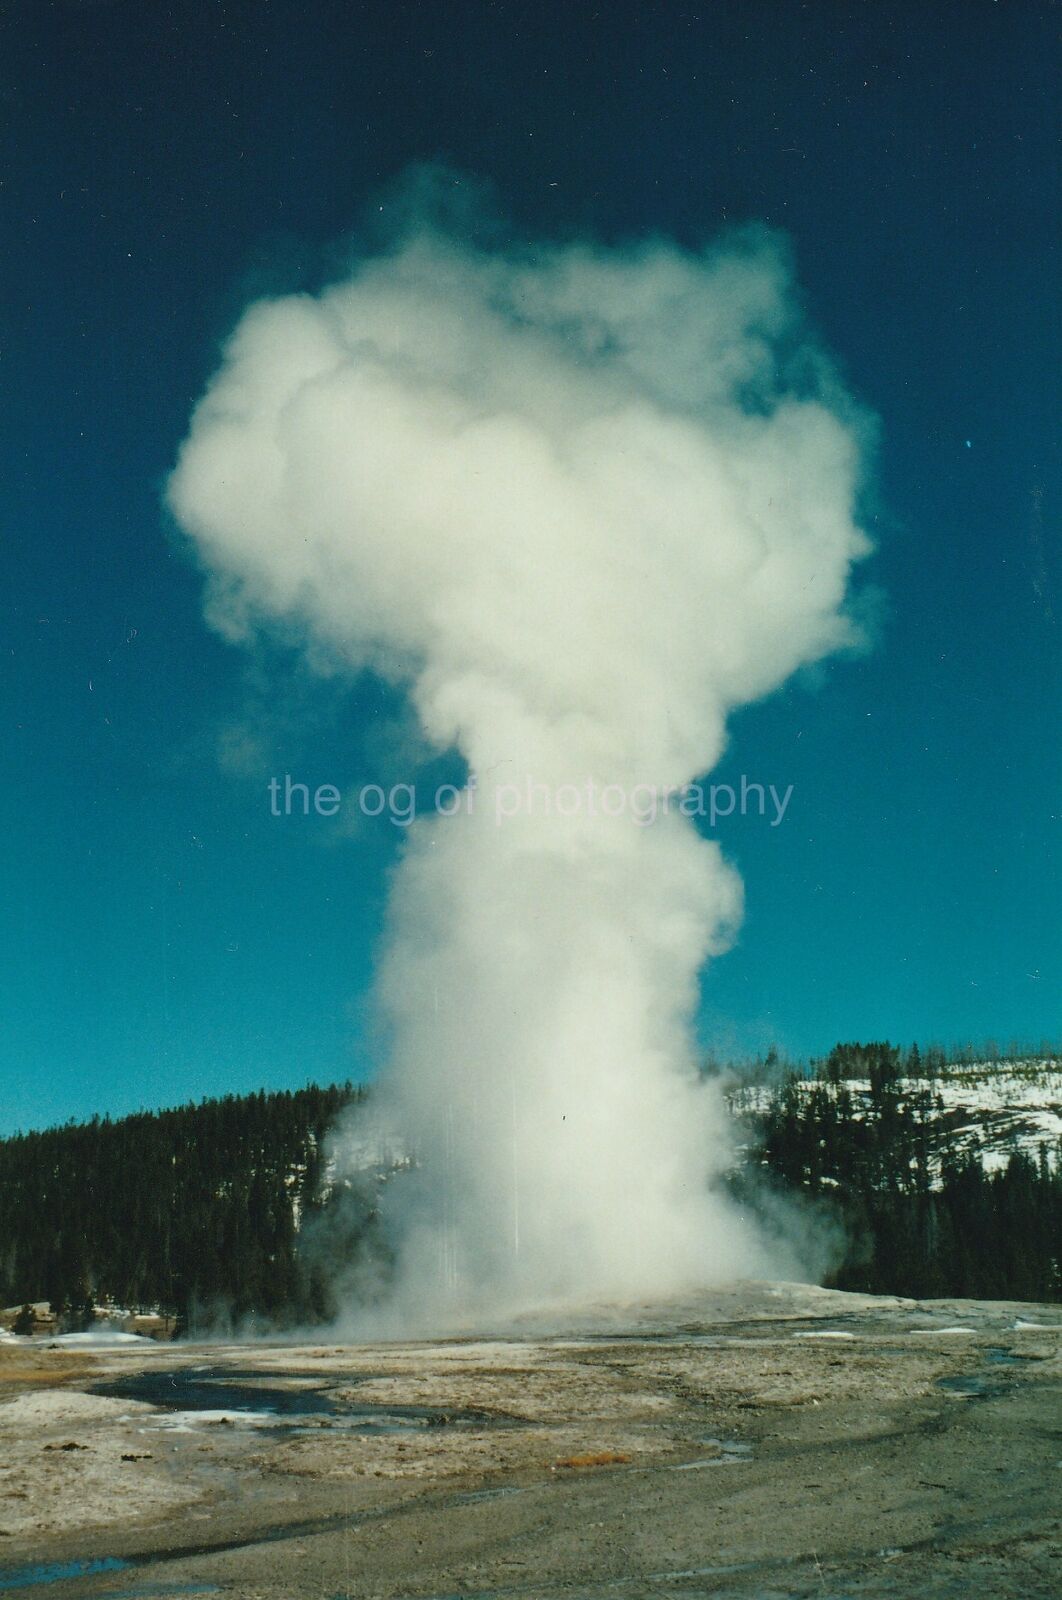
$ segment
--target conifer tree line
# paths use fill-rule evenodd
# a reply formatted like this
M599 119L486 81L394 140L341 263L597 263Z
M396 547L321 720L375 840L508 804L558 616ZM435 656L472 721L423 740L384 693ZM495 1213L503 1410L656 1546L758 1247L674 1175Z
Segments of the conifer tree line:
M378 1282L387 1251L375 1233L375 1192L325 1183L326 1140L341 1113L364 1099L365 1090L346 1085L220 1099L185 1107L16 1135L0 1140L0 1307L47 1301L67 1328L88 1325L99 1303L162 1312L186 1330L221 1324L308 1325L333 1315L332 1285L338 1270L370 1259ZM883 1044L847 1044L801 1074L768 1061L770 1091L752 1123L748 1160L732 1184L751 1205L762 1204L765 1191L794 1195L829 1222L844 1244L829 1282L842 1288L903 1295L1062 1300L1062 1162L1058 1149L1012 1155L1004 1169L986 1173L976 1155L954 1149L936 1085L945 1061ZM849 1086L857 1078L871 1087L858 1104ZM346 1282L357 1292L357 1271L345 1270Z
M945 1062L942 1052L901 1051L887 1043L839 1045L806 1076L786 1072L758 1119L750 1166L737 1180L747 1191L749 1170L765 1173L776 1190L798 1195L825 1219L834 1219L842 1256L827 1281L830 1286L863 1292L914 1296L1042 1300L1062 1300L1062 1149L1041 1144L1035 1156L1015 1149L1003 1167L988 1173L975 1149L957 1150L938 1086L942 1075L961 1071L965 1063ZM869 1084L869 1096L858 1103L850 1087L853 1080ZM965 1062L988 1059L970 1052Z
M68 1328L87 1324L95 1305L105 1301L132 1309L156 1309L181 1321L258 1318L278 1320L326 1314L326 1290L297 1250L298 1233L320 1208L326 1136L341 1112L365 1092L347 1085L210 1100L202 1104L21 1134L0 1141L0 1306L47 1301Z

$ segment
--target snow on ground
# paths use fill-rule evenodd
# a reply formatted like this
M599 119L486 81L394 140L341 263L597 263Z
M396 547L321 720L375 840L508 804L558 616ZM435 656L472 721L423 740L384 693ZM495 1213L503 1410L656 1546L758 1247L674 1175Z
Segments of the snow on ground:
M121 1344L136 1344L141 1345L153 1343L147 1336L109 1328L105 1325L95 1325L88 1330L47 1336L49 1343L61 1345L79 1345L97 1348Z
M1062 1062L1053 1058L948 1065L937 1078L900 1079L900 1101L929 1092L932 1100L934 1130L940 1143L948 1134L956 1155L977 1152L987 1172L1003 1169L1015 1151L1037 1158L1043 1145L1054 1157L1062 1140ZM740 1116L761 1116L769 1109L777 1091L773 1085L753 1084L734 1089L729 1097L732 1110ZM798 1093L806 1095L817 1089L837 1093L842 1087L851 1095L857 1118L866 1114L871 1100L869 1079L852 1079L834 1087L816 1078L797 1080Z

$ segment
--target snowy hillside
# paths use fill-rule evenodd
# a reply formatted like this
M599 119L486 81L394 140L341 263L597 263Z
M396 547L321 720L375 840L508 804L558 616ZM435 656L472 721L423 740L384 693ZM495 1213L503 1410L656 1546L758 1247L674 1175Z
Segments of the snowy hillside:
M986 1062L953 1069L932 1088L935 1098L940 1097L940 1127L950 1129L957 1150L979 1149L983 1163L988 1170L1004 1165L1012 1152L1018 1149L1036 1157L1044 1143L1054 1155L1062 1138L1062 1062L1052 1061Z
M1031 1059L948 1065L934 1077L902 1078L898 1086L901 1103L916 1102L928 1093L933 1145L938 1154L948 1142L957 1156L976 1151L988 1172L1005 1166L1011 1154L1019 1150L1037 1159L1042 1145L1056 1161L1062 1134L1062 1063L1057 1058ZM797 1081L797 1092L804 1097L816 1091L836 1097L847 1091L854 1103L856 1116L865 1115L871 1104L870 1080L856 1077L834 1085L811 1076ZM737 1087L728 1095L732 1110L741 1118L764 1115L779 1092L779 1086L762 1084Z

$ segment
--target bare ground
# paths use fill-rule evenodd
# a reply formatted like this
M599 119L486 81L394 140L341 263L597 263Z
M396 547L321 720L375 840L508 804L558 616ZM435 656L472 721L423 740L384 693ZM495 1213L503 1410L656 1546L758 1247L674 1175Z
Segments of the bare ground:
M530 1319L498 1336L413 1344L128 1346L98 1351L0 1345L0 1591L64 1597L220 1594L267 1600L477 1596L556 1597L819 1597L1052 1596L1062 1593L1062 1309L979 1302L924 1303L864 1298L781 1284L711 1292L686 1305L609 1308ZM92 1391L133 1381L116 1396Z

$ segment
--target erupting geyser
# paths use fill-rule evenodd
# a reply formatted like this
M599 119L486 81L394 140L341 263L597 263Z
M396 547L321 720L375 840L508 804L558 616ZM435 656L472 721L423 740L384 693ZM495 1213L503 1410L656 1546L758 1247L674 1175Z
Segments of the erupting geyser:
M232 636L270 617L300 626L314 646L405 683L428 738L461 750L478 779L475 805L414 824L395 880L377 989L391 1044L380 1093L422 1163L402 1196L399 1297L425 1317L449 1301L468 1311L567 1297L665 1293L726 1276L765 1275L783 1264L710 1183L728 1161L726 1116L714 1086L698 1079L691 1028L699 967L724 944L740 913L740 883L717 849L674 809L650 826L583 808L565 817L494 803L497 787L680 787L711 768L723 748L725 715L853 638L843 603L851 564L869 548L852 515L860 474L859 425L833 374L799 328L784 251L769 235L743 235L696 256L661 241L622 251L572 246L484 252L425 222L324 292L255 303L242 318L195 416L169 487L169 503L212 576L210 618Z

